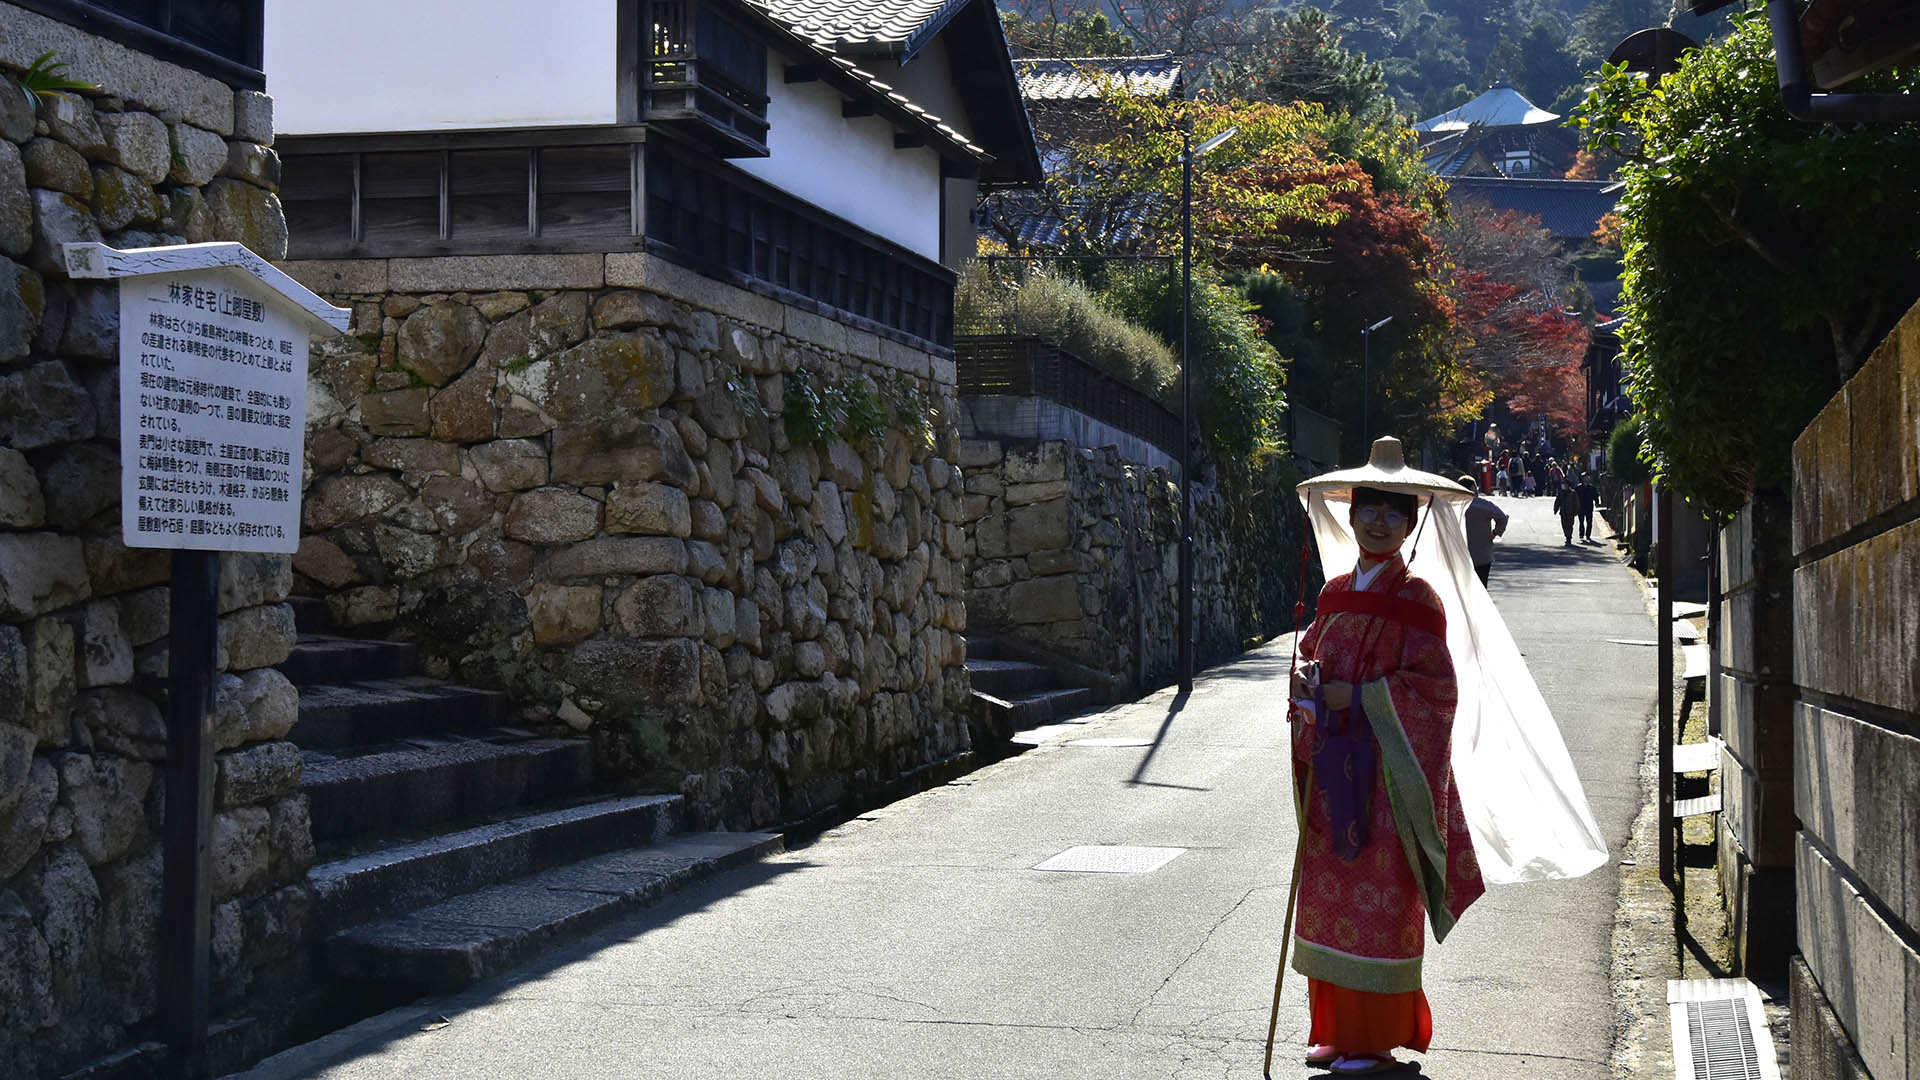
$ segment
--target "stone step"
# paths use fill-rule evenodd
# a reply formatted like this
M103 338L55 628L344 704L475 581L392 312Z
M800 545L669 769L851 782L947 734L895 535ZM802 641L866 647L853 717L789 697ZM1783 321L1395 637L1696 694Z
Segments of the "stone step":
M969 634L964 638L966 659L970 661L977 659L999 659L1006 657L1006 650L999 638L982 634Z
M287 659L277 666L296 686L332 684L410 676L418 673L418 652L416 644L354 639L321 634L302 633Z
M1001 698L1005 698L1046 688L1053 680L1051 671L1042 665L1017 660L999 659L970 659L965 664L973 689Z
M377 745L416 735L501 726L505 718L507 700L505 694L453 685L423 675L300 688L300 715L288 739L304 748L334 748Z
M591 748L586 739L535 738L508 729L469 737L447 735L424 737L348 754L307 750L301 789L309 798L313 840L320 843L390 830L416 829L586 793L595 778Z
M309 873L321 925L331 931L408 912L487 886L600 854L651 844L678 830L684 809L683 795L646 795L603 799L514 817L420 840L399 841L313 866Z
M293 609L297 631L303 634L312 633L327 633L333 629L331 612L324 600L316 597L300 596L289 596L286 601Z
M1037 691L1006 698L974 691L972 704L979 722L1004 739L1016 732L1052 723L1097 704L1097 696L1093 690L1085 688L1068 688Z
M414 984L445 992L495 974L524 961L545 948L628 914L700 879L782 849L782 837L771 833L698 833L668 837L649 846L600 855L460 895L401 916L358 925L334 935L326 944L326 958L336 977L385 985Z

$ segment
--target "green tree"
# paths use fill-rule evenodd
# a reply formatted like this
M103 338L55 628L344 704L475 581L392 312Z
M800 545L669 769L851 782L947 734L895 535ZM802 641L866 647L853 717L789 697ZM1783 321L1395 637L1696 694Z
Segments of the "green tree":
M1259 44L1215 67L1212 81L1215 92L1232 98L1278 102L1306 102L1322 104L1363 124L1383 122L1391 111L1381 66L1343 48L1329 15L1315 7L1304 7L1283 16L1264 11L1255 17L1255 31Z
M1582 72L1595 70L1628 36L1642 29L1668 25L1670 16L1670 0L1590 0L1575 18L1570 47Z
M1195 365L1194 399L1198 422L1209 442L1227 456L1258 460L1281 450L1283 443L1285 365L1279 353L1263 338L1252 307L1243 294L1216 279L1209 267L1198 267L1195 274L1189 348ZM1176 348L1181 337L1183 293L1178 284L1161 275L1134 275L1120 279L1108 295L1128 318L1155 328Z
M1768 24L1757 9L1735 19L1732 35L1693 54L1655 90L1641 76L1608 66L1575 121L1590 142L1626 155L1621 213L1625 271L1623 358L1656 468L1682 495L1712 513L1731 514L1756 490L1785 490L1792 441L1920 293L1920 221L1903 194L1920 189L1920 125L1810 124L1788 117L1779 100ZM1884 71L1866 80L1870 90L1920 93L1920 67Z
M1581 80L1581 71L1568 47L1568 38L1563 27L1543 19L1534 21L1518 34L1511 37L1503 36L1492 50L1484 67L1484 81L1489 85L1505 81L1531 100L1546 105L1556 102Z
M1097 11L1070 9L1063 12L1051 11L1030 16L1011 10L1001 11L1002 25L1010 46L1017 57L1080 57L1133 55L1137 50L1130 36L1113 25L1105 14Z

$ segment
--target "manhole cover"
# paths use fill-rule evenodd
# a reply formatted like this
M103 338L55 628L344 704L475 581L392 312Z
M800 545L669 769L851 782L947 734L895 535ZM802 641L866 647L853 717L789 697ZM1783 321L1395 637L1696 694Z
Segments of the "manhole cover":
M1150 746L1154 744L1154 740L1143 738L1107 737L1071 740L1067 745L1094 747L1139 747Z
M1044 871L1130 874L1151 872L1167 864L1186 850L1180 848L1090 845L1070 848L1037 865L1033 869Z

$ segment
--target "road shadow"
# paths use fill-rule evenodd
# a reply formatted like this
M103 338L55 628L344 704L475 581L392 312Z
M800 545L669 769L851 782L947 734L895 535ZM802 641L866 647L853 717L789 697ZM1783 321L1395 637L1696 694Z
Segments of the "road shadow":
M1620 565L1609 544L1583 545L1576 541L1572 547L1559 544L1496 546L1490 584L1498 583L1504 575L1527 570L1546 571L1597 570Z
M1169 702L1166 713L1159 728L1128 782L1132 784L1142 784L1145 772L1164 741L1175 719L1184 709L1191 698L1191 691L1179 691Z

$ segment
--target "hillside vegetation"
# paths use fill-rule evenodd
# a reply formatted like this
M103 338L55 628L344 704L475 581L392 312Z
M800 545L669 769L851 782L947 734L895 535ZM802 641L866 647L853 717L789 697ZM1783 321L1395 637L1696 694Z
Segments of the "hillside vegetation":
M1583 97L1588 76L1624 38L1636 30L1669 22L1668 0L1320 0L1316 3L1234 0L1000 0L1015 46L1030 55L1090 55L1123 52L1170 53L1192 59L1202 80L1259 59L1271 47L1287 14L1311 5L1327 12L1340 46L1378 64L1388 94L1401 114L1420 118L1447 111L1501 81L1513 86L1540 106L1565 114ZM1724 34L1732 7L1704 18L1682 13L1671 21L1675 28L1701 42Z

